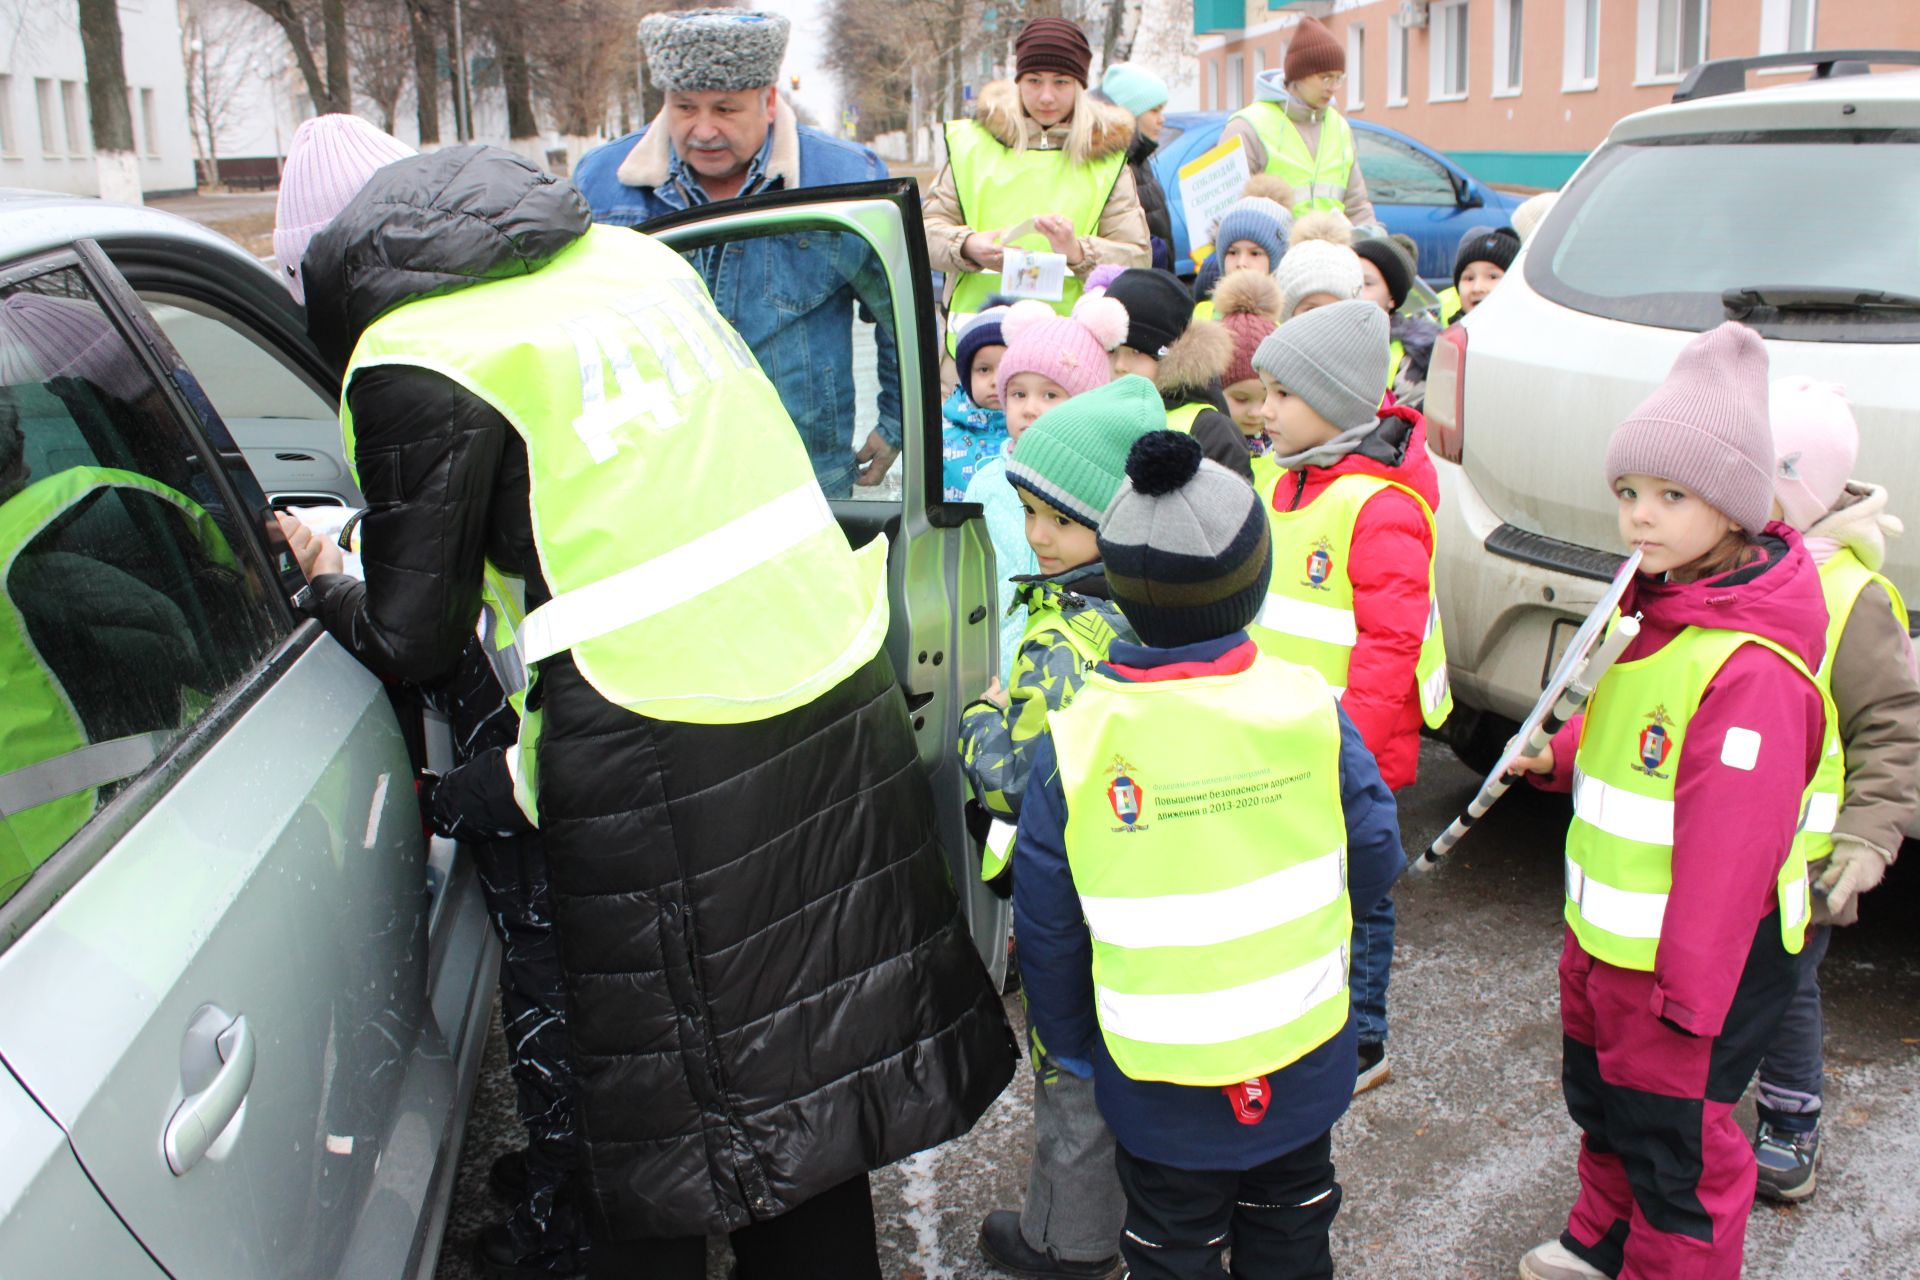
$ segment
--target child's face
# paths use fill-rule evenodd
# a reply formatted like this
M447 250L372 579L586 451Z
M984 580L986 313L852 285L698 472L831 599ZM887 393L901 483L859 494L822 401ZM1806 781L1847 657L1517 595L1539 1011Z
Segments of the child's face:
M1025 514L1025 532L1042 574L1053 575L1095 561L1099 556L1095 531L1060 512L1051 505L1025 489L1017 489Z
M1250 269L1265 273L1271 270L1270 258L1266 251L1254 242L1243 240L1238 240L1229 245L1223 254L1222 263L1223 273L1243 269Z
M984 409L1002 409L997 384L997 370L1006 349L1004 345L990 345L982 346L974 355L969 375L969 394L975 405Z
M1304 399L1292 393L1264 372L1260 379L1266 393L1261 412L1265 433L1275 452L1283 456L1300 453L1325 443L1340 434L1340 430L1315 411Z
M1394 308L1391 292L1381 272L1372 261L1364 257L1360 259L1363 283L1359 298L1374 302L1391 316Z
M1010 440L1015 440L1048 409L1067 400L1070 395L1058 383L1036 372L1022 372L1014 375L1008 380L1004 406Z
M1224 392L1232 418L1245 436L1254 437L1264 434L1265 423L1262 411L1267 392L1259 377L1237 381L1225 387Z
M1629 473L1618 478L1613 485L1618 505L1618 527L1623 544L1642 550L1641 574L1659 575L1682 569L1706 556L1736 527L1731 520L1684 486L1657 477Z
M1337 296L1331 293L1322 291L1310 294L1299 301L1292 313L1293 318L1316 309L1330 305L1340 300Z
M1155 376L1159 363L1157 358L1122 344L1113 354L1112 363L1115 376L1136 375L1151 379Z
M1474 310L1504 277L1504 270L1490 262L1478 261L1468 265L1460 278L1459 293L1463 314Z

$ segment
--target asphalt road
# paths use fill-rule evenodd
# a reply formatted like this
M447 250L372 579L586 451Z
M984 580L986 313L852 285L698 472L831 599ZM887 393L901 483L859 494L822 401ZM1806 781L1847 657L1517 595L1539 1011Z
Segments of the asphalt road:
M1512 1276L1524 1251L1559 1232L1575 1191L1576 1133L1560 1101L1556 964L1560 943L1561 841L1568 813L1563 799L1516 791L1476 828L1448 867L1396 888L1401 925L1390 999L1395 1080L1361 1099L1336 1131L1336 1159L1347 1199L1334 1231L1336 1257L1345 1275L1397 1278ZM1861 1280L1920 1275L1920 1091L1920 940L1909 925L1920 902L1919 859L1867 901L1863 924L1837 934L1823 972L1829 1021L1826 1147L1817 1196L1799 1208L1756 1208L1747 1233L1746 1275L1753 1278L1856 1277ZM990 1280L974 1242L979 1220L989 1208L1018 1206L1028 1158L1030 1082L1024 1072L968 1136L875 1175L884 1272L892 1280ZM464 1239L496 1210L484 1198L485 1165L513 1139L497 1033L489 1077L476 1101L439 1280L465 1280ZM1478 782L1443 748L1428 743L1420 783L1401 799L1407 845L1421 849L1463 806ZM724 1277L724 1248L716 1244L711 1276Z

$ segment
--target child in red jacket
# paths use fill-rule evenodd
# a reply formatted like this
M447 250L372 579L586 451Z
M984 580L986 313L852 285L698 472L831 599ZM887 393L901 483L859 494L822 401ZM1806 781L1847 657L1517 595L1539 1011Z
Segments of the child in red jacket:
M1251 633L1264 651L1314 667L1334 686L1391 790L1415 782L1422 723L1438 727L1449 708L1443 643L1432 588L1437 479L1424 447L1424 420L1413 408L1381 406L1387 387L1389 324L1385 311L1366 300L1347 300L1298 314L1262 341L1251 362L1265 386L1264 417L1274 468L1255 468L1274 540L1274 567L1265 605ZM1386 1000L1396 922L1391 896L1354 921L1351 988L1359 1041L1356 1094L1388 1080Z
M1606 457L1623 540L1644 556L1620 610L1641 616L1642 631L1597 686L1585 714L1514 770L1547 775L1543 787L1573 791L1575 815L1566 844L1567 932L1560 968L1564 1045L1563 1083L1569 1112L1584 1132L1578 1163L1581 1189L1564 1234L1526 1254L1519 1270L1533 1280L1721 1280L1738 1276L1755 1183L1755 1156L1732 1116L1794 988L1810 907L1802 829L1837 807L1839 771L1821 768L1830 704L1817 683L1827 619L1817 571L1797 532L1769 518L1774 486L1765 347L1754 331L1730 322L1692 341L1662 386L1615 431Z

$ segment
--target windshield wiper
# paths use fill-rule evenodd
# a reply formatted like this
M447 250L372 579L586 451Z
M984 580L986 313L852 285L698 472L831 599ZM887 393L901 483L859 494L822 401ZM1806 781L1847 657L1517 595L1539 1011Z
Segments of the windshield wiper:
M1878 310L1920 313L1920 296L1879 290L1818 286L1757 286L1729 288L1721 296L1728 319L1745 320L1755 312L1763 310L1779 313L1847 313Z

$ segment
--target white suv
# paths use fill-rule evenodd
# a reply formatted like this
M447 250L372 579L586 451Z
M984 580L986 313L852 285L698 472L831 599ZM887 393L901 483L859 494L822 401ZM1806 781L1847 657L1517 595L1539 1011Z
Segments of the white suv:
M1425 402L1441 484L1438 585L1456 701L1452 743L1468 763L1486 765L1535 699L1559 652L1620 561L1614 505L1602 475L1610 430L1662 380L1687 341L1731 316L1754 326L1767 342L1773 376L1804 374L1845 386L1862 432L1857 475L1884 484L1913 535L1892 543L1886 571L1910 600L1920 594L1920 71L1867 74L1867 63L1920 65L1920 51L1730 59L1698 66L1670 104L1624 118L1573 178L1498 290L1437 345ZM1813 80L1746 91L1747 71L1790 63L1817 67Z

